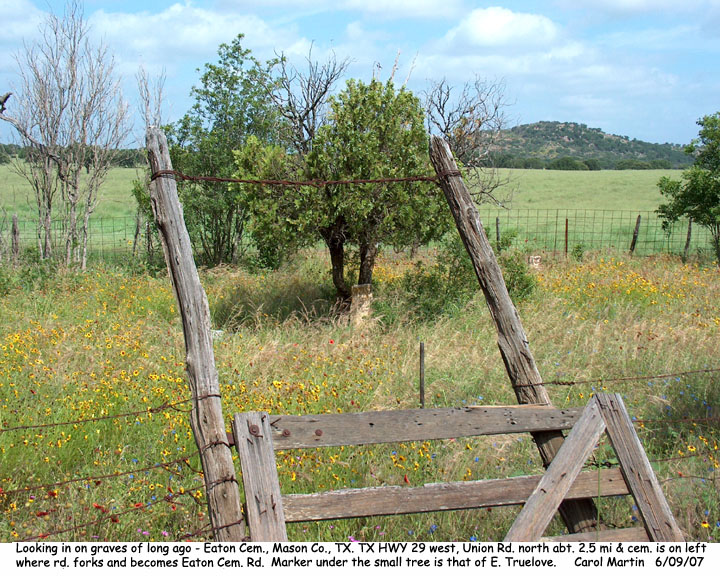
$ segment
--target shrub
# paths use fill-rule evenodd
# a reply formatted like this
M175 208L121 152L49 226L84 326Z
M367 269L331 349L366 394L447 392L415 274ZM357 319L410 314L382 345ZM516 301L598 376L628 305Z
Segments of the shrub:
M419 262L414 269L404 275L399 286L399 304L408 308L413 316L423 319L430 319L443 315L451 315L467 306L479 290L479 285L471 261L459 236L454 234L443 241L434 264L430 266ZM515 250L509 250L501 253L498 259L511 298L517 302L529 298L536 287L536 280L532 273L522 252ZM506 235L508 249L514 236Z
M522 301L528 299L534 291L537 285L537 280L531 271L524 254L518 251L503 252L499 257L499 261L508 291L512 299L516 302Z

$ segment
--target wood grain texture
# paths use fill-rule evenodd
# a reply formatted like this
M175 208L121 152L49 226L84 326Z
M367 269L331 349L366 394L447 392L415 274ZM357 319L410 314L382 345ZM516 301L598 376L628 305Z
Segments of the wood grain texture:
M471 406L465 408L425 409L334 414L300 415L271 415L271 421L274 445L276 450L330 446L359 445L444 439L485 435L518 433L547 430L571 429L583 409L557 409L545 406Z
M287 541L284 512L268 415L262 412L236 413L233 423L233 431L237 441L236 446L241 464L246 504L247 522L251 540L264 542L277 541Z
M530 349L528 340L519 316L506 287L501 270L481 222L479 214L463 180L446 142L441 138L433 135L430 146L430 156L458 230L472 262L480 286L483 292L498 335L498 346L517 399L520 404L537 404L552 405ZM589 500L580 500L562 504L560 512L570 532L590 531L595 529L597 512L593 502ZM563 443L563 433L559 431L535 432L533 436L544 465L548 467Z
M330 520L349 518L455 510L524 504L543 476L524 476L511 478L432 484L415 487L388 486L354 489L348 489L312 494L290 494L282 496L286 522ZM580 473L567 494L567 499L628 495L628 490L618 469L603 469L598 471L588 471Z
M189 236L185 224L174 178L159 177L150 185L151 203L162 242L166 262L181 316L186 348L186 371L193 400L190 423L200 455L203 470L211 524L216 538L221 541L239 541L246 536L239 491L231 451L227 439L221 403L218 376L215 364L210 329L210 314L206 296L200 281L193 258ZM147 132L148 159L153 173L163 170L172 170L166 138L160 129L150 127Z
M530 496L506 536L505 541L538 541L541 537L567 494L585 462L591 454L605 429L605 424L594 397L588 404L539 483Z
M599 409L606 423L608 436L615 451L627 484L635 500L651 541L684 541L684 537L676 522L651 465L642 447L620 395L616 394L598 394L596 398Z

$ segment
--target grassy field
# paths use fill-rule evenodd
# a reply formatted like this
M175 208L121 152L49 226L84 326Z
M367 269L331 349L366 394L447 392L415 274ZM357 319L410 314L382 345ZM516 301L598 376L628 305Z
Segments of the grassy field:
M508 184L500 196L507 199L506 206L513 209L567 209L647 211L656 209L661 199L657 186L658 181L664 174L679 178L680 171L665 170L615 171L611 170L597 171L503 170L501 176L508 179ZM138 177L138 170L127 168L112 169L102 190L100 201L95 216L99 218L134 217L135 207L131 193L132 181ZM34 220L36 212L34 196L29 185L8 166L4 165L0 167L0 204L9 214L17 212L20 219Z
M679 177L678 171L595 171L505 170L500 175L509 182L497 196L503 200L503 208L488 202L480 207L481 216L491 238L496 235L496 219L501 228L501 236L515 236L531 252L565 252L565 222L567 218L567 251L610 250L628 251L638 215L642 220L635 254L683 253L687 235L687 222L680 222L673 227L671 235L666 235L654 211L662 200L657 187L658 180L664 175ZM92 219L89 244L91 259L109 260L126 259L131 254L135 232L135 202L130 193L132 181L139 176L135 169L116 169L111 171ZM21 244L25 250L35 251L37 242L35 212L27 185L8 166L0 167L0 208L5 210L4 218L0 213L0 231L9 246L9 218L12 213L19 214ZM696 226L693 231L689 254L704 259L713 259L708 230ZM57 218L56 244L61 246L64 236L63 221Z
M100 266L85 274L36 268L4 270L0 282L0 540L47 537L51 540L172 540L208 538L203 483L188 420L182 332L169 279ZM215 328L224 332L214 344L226 419L235 411L259 409L277 413L343 412L417 407L418 342L426 342L427 405L514 404L487 309L479 296L427 319L415 313L406 282L418 269L407 258L382 258L375 273L375 315L368 323L354 328L332 315L327 262L312 254L277 272L257 275L227 268L202 272ZM718 368L717 344L720 333L720 273L715 266L685 265L669 257L623 260L589 255L582 261L547 262L534 274L538 289L518 307L544 380L591 381L573 386L549 386L552 401L559 407L584 406L595 391L621 392L681 528L689 540L717 541L720 536L718 427L706 418L717 415L720 396L719 373L670 376L657 375ZM404 486L440 481L503 477L540 472L542 467L529 435L509 437L292 452L277 455L283 491L291 492L389 484ZM290 538L300 540L502 540L518 509L484 509L479 511L293 525ZM626 498L600 499L601 518L610 525L627 528L639 522L633 502ZM610 458L605 440L596 460ZM563 528L556 521L549 530L558 534Z
M115 168L110 171L101 190L99 202L93 218L131 218L135 216L136 206L135 201L131 193L133 180L139 177L139 171L133 168ZM37 217L36 201L32 189L29 184L8 165L0 165L0 209L4 209L9 215L16 213L19 220L35 221ZM57 210L61 208L62 202L58 195L55 201Z
M681 171L673 170L648 170L620 171L614 170L592 171L522 170L506 170L501 173L509 176L510 201L508 207L514 209L562 209L653 211L662 202L662 198L656 184L663 175L678 179Z

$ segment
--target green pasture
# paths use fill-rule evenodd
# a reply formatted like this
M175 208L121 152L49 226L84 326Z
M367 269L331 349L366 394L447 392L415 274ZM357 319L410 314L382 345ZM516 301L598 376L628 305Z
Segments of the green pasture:
M136 206L131 192L133 180L140 177L141 172L133 168L115 168L111 169L101 190L98 204L92 218L134 218ZM8 165L0 165L0 210L4 210L8 215L17 214L19 220L35 221L37 217L37 209L36 202L32 189L26 180L19 175ZM55 205L58 212L62 209L62 201L59 195L55 200Z
M671 170L611 171L502 170L499 176L508 183L496 194L502 205L483 203L479 209L490 239L497 241L498 225L501 239L513 238L514 243L531 252L580 253L590 250L628 251L639 214L641 221L635 252L640 255L663 253L683 254L687 237L687 222L678 222L667 234L653 210L663 201L656 184L663 175L679 177L680 172ZM135 202L131 194L132 182L141 175L137 169L117 168L110 171L91 221L90 250L92 257L102 259L124 257L132 252L135 229ZM7 166L0 166L0 211L0 233L8 235L10 215L17 212L20 222L21 244L28 250L36 250L36 209L29 185ZM712 258L708 231L696 226L692 232L688 255ZM60 242L63 237L62 219L56 218L56 236ZM55 204L60 211L61 203L58 197Z
M657 187L658 180L665 175L679 177L679 171L665 170L616 171L565 171L512 169L501 171L501 177L509 182L497 195L508 209L565 209L646 211L655 209L661 200ZM134 202L131 192L133 179L138 178L139 170L131 168L114 168L110 172L101 192L101 196L95 216L105 218L134 216ZM1 165L0 170L0 206L10 213L17 213L20 219L33 219L36 213L35 202L30 185L7 165Z
M515 169L501 171L501 176L508 178L508 185L500 195L510 196L504 204L510 209L560 209L652 211L656 209L662 198L656 185L662 176L680 178L680 170L627 170L576 171L542 170L525 170Z

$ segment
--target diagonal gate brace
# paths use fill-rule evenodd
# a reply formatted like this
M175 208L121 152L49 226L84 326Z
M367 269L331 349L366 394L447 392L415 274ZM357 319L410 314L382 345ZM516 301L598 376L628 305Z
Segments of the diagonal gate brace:
M539 541L546 529L602 434L606 431L618 458L621 471L631 494L635 499L649 537L650 541L684 541L683 537L635 431L620 395L616 394L598 394L592 398L528 500L507 534L504 541Z

